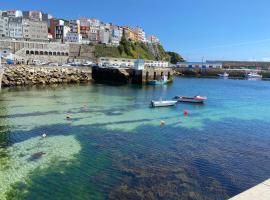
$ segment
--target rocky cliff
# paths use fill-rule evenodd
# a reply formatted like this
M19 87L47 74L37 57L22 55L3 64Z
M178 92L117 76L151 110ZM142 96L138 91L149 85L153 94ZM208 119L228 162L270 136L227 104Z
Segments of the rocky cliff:
M4 67L4 72L2 80L2 86L13 86L24 85L43 84L47 84L70 83L76 83L87 82L92 79L92 68L85 68L63 67L52 67L44 66L40 67L24 65L8 65Z

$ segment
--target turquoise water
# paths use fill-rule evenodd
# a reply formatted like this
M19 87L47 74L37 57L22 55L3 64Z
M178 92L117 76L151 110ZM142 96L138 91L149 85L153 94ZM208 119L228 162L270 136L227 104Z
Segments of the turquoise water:
M172 85L155 87L147 86L111 86L98 84L46 87L3 89L0 96L0 199L25 199L29 200L46 199L144 199L223 200L235 195L269 178L270 172L270 82L260 81L178 78ZM180 103L175 107L155 109L150 108L149 104L152 99L171 98L177 95L199 95L208 96L209 100L203 105L199 105ZM189 116L184 118L183 111L188 110ZM165 125L161 126L160 121L165 121ZM45 133L46 139L40 136Z

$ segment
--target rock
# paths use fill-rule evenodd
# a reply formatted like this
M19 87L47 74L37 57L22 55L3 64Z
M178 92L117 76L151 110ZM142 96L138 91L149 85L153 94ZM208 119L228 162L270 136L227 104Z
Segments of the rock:
M92 78L92 71L90 67L88 70L84 69L73 68L53 67L48 67L44 66L38 67L33 67L26 65L27 66L21 65L17 65L13 66L7 65L4 68L4 74L2 80L3 86L29 85L34 84L46 84L69 83L77 83L90 81Z

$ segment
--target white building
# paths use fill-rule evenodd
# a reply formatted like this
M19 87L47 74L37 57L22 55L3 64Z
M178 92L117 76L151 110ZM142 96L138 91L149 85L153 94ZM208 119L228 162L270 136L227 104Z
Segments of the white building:
M144 70L145 65L145 61L141 59L137 59L139 60L135 60L134 65L134 69L139 70Z
M43 16L41 15L43 15L42 12L38 11L23 11L23 18L26 19L32 20L35 21L42 21Z
M8 37L9 35L9 30L8 19L9 21L8 17L4 17L0 15L0 38L3 37Z
M80 33L80 20L70 20L69 22L70 32L75 33Z
M70 42L81 43L82 41L82 35L81 34L72 32L68 32L66 35L65 40L66 42Z
M13 38L17 38L18 39L23 38L23 33L22 18L20 17L10 17L9 20L9 28L8 26L9 32L9 37Z
M146 35L145 31L141 28L140 27L136 27L134 30L134 32L137 38L136 39L141 42L144 42L145 44L146 40Z
M109 44L110 40L110 33L109 29L105 28L103 29L101 29L99 33L100 38L100 42L103 44Z
M22 17L23 15L21 10L4 10L6 11L2 11L2 16L9 17Z
M94 18L88 20L90 27L100 27L101 22L98 20Z
M147 38L147 42L154 44L160 44L160 41L156 36L152 35Z
M165 61L160 61L146 60L145 62L145 66L157 68L165 68L169 67L169 62Z
M106 67L110 66L115 67L124 67L140 69L141 71L142 67L142 63L143 63L143 67L163 68L165 68L169 66L169 63L165 61L158 61L146 60L136 59L120 58L102 57L98 59L98 65L101 66Z
M90 31L88 33L88 38L90 42L94 43L98 43L100 39L99 38L99 27L93 27L95 26L91 27L90 26Z
M63 42L65 39L68 33L69 31L70 33L70 29L69 27L65 25L63 20L59 20L59 24L55 26L55 37L57 40L61 40Z
M178 64L177 62L177 67L181 68L198 69L216 68L222 68L222 63L216 62L179 62Z
M114 58L106 57L102 57L98 59L98 65L100 66L107 67L111 66L112 67L124 67L133 68L134 66L135 59L121 58Z
M113 46L114 45L118 46L122 38L123 34L123 29L121 27L113 26L110 31L110 42Z

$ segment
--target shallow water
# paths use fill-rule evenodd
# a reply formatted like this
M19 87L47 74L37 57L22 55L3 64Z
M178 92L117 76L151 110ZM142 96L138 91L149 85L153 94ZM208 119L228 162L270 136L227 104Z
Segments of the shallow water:
M227 199L261 182L270 177L270 83L265 81L259 81L177 78L172 85L155 87L149 86L111 86L98 84L27 88L3 89L0 96L0 199L123 199L169 199L198 200ZM152 99L171 98L178 94L185 95L206 95L210 99L203 105L199 105L180 103L175 107L155 109L150 108L149 104ZM184 117L183 110L188 110L190 116ZM160 120L165 121L165 126L160 126ZM44 133L48 134L46 138L40 137Z

